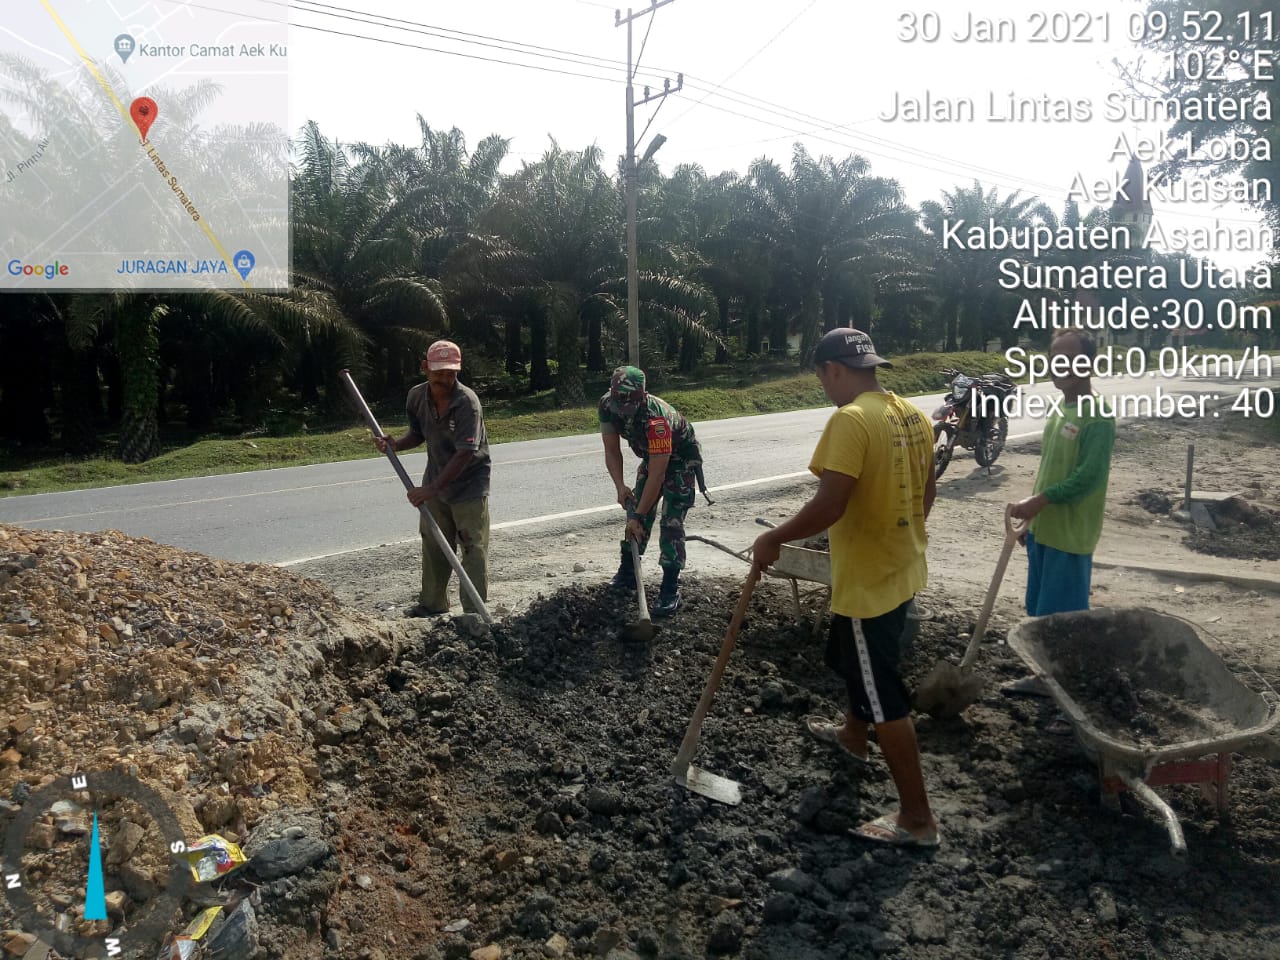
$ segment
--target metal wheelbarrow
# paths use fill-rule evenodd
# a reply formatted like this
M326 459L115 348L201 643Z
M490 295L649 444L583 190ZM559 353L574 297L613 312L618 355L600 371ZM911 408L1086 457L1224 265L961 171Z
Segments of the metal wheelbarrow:
M778 560L763 573L767 576L790 581L793 607L797 621L803 622L804 616L800 582L814 584L816 588L808 590L806 597L825 595L826 603L830 602L832 580L830 555L828 551L805 546L798 542L782 543ZM703 543L748 563L752 563L751 549L736 551L712 539L689 533L685 539ZM909 626L908 639L913 639L920 620L929 618L933 615L913 601L908 612ZM814 617L813 632L815 636L819 633L824 618L820 612ZM770 528L776 525L762 517L757 517L755 523Z
M1227 816L1231 753L1269 734L1280 721L1276 692L1261 678L1266 694L1248 688L1204 641L1197 626L1181 618L1143 608L1119 608L1063 613L1024 620L1011 631L1006 642L1044 683L1071 724L1084 752L1097 763L1104 804L1118 809L1120 792L1128 789L1163 818L1174 854L1186 853L1185 839L1175 812L1152 788L1175 783L1197 784L1216 804L1220 815Z

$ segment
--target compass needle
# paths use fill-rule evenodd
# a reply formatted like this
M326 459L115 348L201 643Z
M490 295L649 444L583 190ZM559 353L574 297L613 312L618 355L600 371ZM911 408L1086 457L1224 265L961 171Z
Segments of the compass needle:
M89 864L84 913L84 919L94 921L107 919L107 911L99 836L97 811L95 809L89 851Z
M120 957L157 949L192 887L191 871L172 861L170 852L187 846L178 819L159 791L134 777L115 769L60 778L32 793L4 832L0 876L0 888L24 929L52 948L58 958ZM127 927L114 930L130 901L123 893L120 906L108 907L107 886L118 887L108 859L104 862L102 843L113 838L120 815L119 801L127 801L131 819L140 824L150 820L145 847L171 865L166 883L154 895L128 908ZM29 850L50 852L48 819L54 819L62 833L88 835L87 857L76 864L64 861L59 869L49 858L55 854L35 852L32 864L23 863ZM87 791L94 799L91 826L79 817L85 812L76 802L76 795ZM78 924L74 892L80 878L84 878L83 923ZM40 844L27 844L33 832L43 836Z

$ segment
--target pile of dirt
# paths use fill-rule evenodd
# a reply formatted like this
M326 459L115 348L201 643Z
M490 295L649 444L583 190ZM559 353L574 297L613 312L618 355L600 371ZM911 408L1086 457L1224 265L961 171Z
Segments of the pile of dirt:
M275 960L525 960L542 957L787 959L1165 956L1173 960L1268 957L1280 933L1280 816L1273 803L1276 773L1258 760L1240 760L1232 787L1236 824L1227 829L1191 787L1168 791L1185 824L1194 868L1168 857L1164 830L1144 812L1117 818L1096 806L1096 774L1050 703L1005 700L993 689L1025 671L1003 645L985 647L978 665L991 694L953 722L917 721L923 764L944 844L933 856L866 844L848 829L895 806L895 793L881 759L864 769L803 732L806 713L839 714L845 692L823 664L824 639L794 618L789 591L772 583L760 587L702 737L698 764L743 783L743 805L721 806L674 785L668 770L718 648L741 582L688 576L682 608L650 646L627 646L618 639L632 600L601 585L562 589L492 628L471 617L391 624L343 618L322 587L267 568L225 565L117 535L32 534L11 529L3 549L19 568L0 589L0 617L24 610L25 635L5 635L4 657L39 644L9 702L41 724L35 739L6 728L5 743L19 758L6 766L0 832L33 788L74 759L54 743L53 717L63 718L92 762L128 764L189 800L196 826L242 840L253 861L215 889L253 907L257 955ZM137 672L127 697L76 700L80 683L100 681L83 663L59 681L56 664L97 632L99 656L116 649L96 628L113 614L135 628L125 647ZM974 612L934 595L909 653L907 676L915 682L940 658L958 659ZM27 598L51 588L66 554L87 555L92 602L72 596L69 609ZM189 629L170 643L131 620L146 605L157 627ZM164 581L162 560L189 568L197 583ZM265 619L241 627L228 620L236 602ZM179 681L198 674L203 655L217 684ZM214 628L207 618L221 618L230 634L196 644ZM111 603L126 582L141 596ZM279 598L293 619L261 607ZM171 701L144 709L147 692ZM13 923L0 900L0 931Z
M1068 620L1038 622L1035 630L1040 645L1053 659L1053 677L1100 731L1118 740L1156 746L1218 736L1236 729L1231 719L1219 715L1211 704L1205 703L1199 691L1190 690L1182 673L1147 655L1144 646L1135 639L1138 632L1147 628L1141 614L1132 613L1111 618L1090 619L1086 625Z
M1190 533L1188 540L1191 547L1199 552L1217 556L1244 559L1280 560L1280 513L1266 506L1236 495L1208 508L1217 529L1212 531L1197 529Z
M308 686L353 662L388 626L343 613L327 588L272 567L227 563L109 531L89 534L36 531L0 526L0 772L0 829L34 793L75 772L120 771L158 792L189 844L213 830L234 842L252 842L251 828L273 813L307 806L321 775L312 744L320 719L305 706ZM29 831L24 867L40 884L36 903L46 917L75 906L75 872L59 868L70 858L83 862L90 807L98 814L112 927L146 911L164 886L171 864L164 846L140 842L157 827L152 816L130 799L78 792L57 802ZM104 922L84 922L82 908L69 914L77 932L109 933ZM0 931L8 925L7 904L0 899Z
M1136 503L1149 513L1157 515L1166 515L1172 510L1172 501L1168 495L1156 489L1144 489L1137 492L1134 498Z

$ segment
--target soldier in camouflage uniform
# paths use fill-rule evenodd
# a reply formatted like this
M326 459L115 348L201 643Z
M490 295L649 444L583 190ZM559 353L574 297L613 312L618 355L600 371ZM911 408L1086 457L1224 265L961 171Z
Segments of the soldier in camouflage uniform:
M628 539L637 540L642 554L654 525L657 500L661 497L664 505L659 525L660 557L663 579L658 601L652 610L654 617L669 616L679 607L679 574L685 563L684 516L694 503L702 457L692 426L685 417L659 397L646 393L644 372L633 366L622 366L613 371L610 390L599 401L599 418L607 470L615 486L619 505L628 511L626 531L621 546L621 565L611 584L618 589L635 590L636 580ZM641 459L634 491L624 484L621 438L626 439L633 453Z

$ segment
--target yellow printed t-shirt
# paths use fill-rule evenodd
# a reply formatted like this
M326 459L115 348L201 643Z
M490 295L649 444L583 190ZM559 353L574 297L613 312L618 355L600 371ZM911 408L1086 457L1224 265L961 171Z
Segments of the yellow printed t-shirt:
M887 613L912 597L927 584L926 546L923 497L933 458L933 435L922 413L915 406L891 393L866 392L836 411L829 420L808 467L816 476L828 469L854 477L858 482L842 516L829 530L833 613L860 619Z

